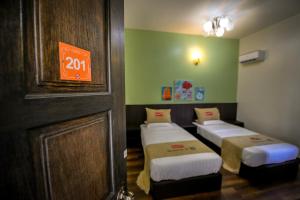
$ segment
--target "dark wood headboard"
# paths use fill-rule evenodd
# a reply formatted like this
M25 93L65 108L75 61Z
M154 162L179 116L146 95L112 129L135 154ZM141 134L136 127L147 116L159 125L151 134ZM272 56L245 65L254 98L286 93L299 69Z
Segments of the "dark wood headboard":
M171 116L172 122L176 123L182 127L186 128L193 127L192 122L196 119L196 115L193 108L201 108L216 107L220 110L221 119L225 121L235 121L236 119L237 107L237 103L205 103L201 104L158 104L136 105L126 105L126 116L127 138L127 146L134 146L140 143L140 125L143 124L146 119L146 114L145 107L156 109L164 109L171 108Z
M186 126L190 126L195 119L196 119L196 115L193 108L201 108L216 107L220 110L221 119L226 120L235 120L237 111L237 103L207 103L203 104L170 104L136 105L126 105L126 124L128 128L139 127L146 119L146 114L145 107L156 109L164 109L171 108L171 114L172 122L174 122L181 126L185 127Z

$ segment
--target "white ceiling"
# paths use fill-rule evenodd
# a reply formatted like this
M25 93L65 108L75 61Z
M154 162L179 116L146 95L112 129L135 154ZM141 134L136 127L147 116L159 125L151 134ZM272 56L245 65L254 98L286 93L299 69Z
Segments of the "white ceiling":
M225 32L224 37L231 38L241 38L257 31L263 28L297 14L300 13L300 0L125 0L125 27L128 28L159 31L201 35L205 35L202 28L203 23L215 16L226 15L232 18L235 28L230 32Z

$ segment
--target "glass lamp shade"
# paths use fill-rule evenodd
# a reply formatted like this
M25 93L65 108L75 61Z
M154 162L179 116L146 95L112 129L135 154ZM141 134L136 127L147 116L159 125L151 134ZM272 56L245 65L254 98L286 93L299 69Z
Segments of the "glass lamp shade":
M208 21L204 23L203 26L204 31L208 33L212 31L213 27L213 25L211 21Z
M224 28L220 27L216 30L216 36L218 37L222 37L224 33Z
M219 25L220 23L220 27L225 28L227 28L230 22L229 21L228 17L222 17L221 19L220 17Z
M227 31L229 31L233 30L234 26L233 22L230 20L229 21L229 22L226 28Z

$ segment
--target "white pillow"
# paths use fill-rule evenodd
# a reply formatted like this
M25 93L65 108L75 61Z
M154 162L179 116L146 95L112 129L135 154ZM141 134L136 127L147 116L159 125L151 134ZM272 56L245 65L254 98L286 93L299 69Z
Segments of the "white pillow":
M146 123L147 128L160 127L172 127L172 124L170 123Z
M208 121L203 121L202 125L211 125L222 124L225 122L221 120L206 120Z

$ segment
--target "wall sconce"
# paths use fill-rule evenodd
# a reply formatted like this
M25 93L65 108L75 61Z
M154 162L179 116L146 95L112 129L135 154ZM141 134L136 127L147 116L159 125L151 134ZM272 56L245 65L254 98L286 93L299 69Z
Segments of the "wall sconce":
M194 65L198 65L200 62L201 55L200 54L198 51L196 51L192 53L192 60L194 64Z

